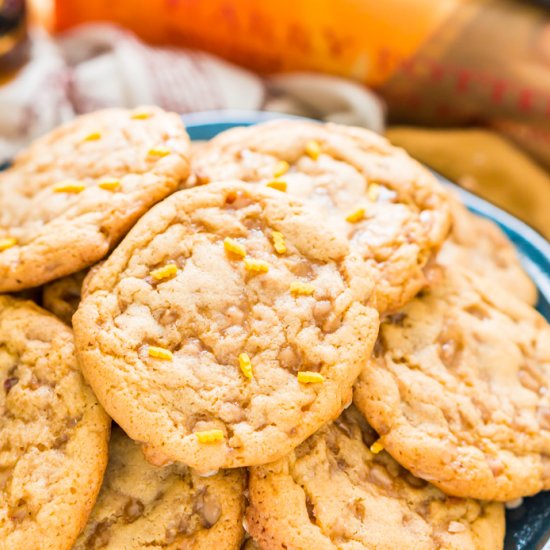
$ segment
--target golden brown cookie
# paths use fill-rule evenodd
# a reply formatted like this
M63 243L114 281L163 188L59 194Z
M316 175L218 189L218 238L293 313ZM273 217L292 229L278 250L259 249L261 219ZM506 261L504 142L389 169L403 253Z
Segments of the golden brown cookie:
M42 304L45 309L53 313L68 325L72 326L72 318L80 302L83 282L89 270L84 270L56 280L44 286L42 293Z
M86 268L103 258L144 212L157 202L178 188L188 176L189 140L179 116L152 107L133 111L118 109L104 110L80 117L60 127L37 141L16 157L12 167L0 174L0 292L9 292L39 285Z
M334 550L342 548L420 550L496 550L502 548L504 535L504 512L502 504L448 497L432 485L415 477L400 466L385 452L377 449L376 434L354 408L350 407L333 423L313 435L288 456L272 464L251 468L249 485L250 505L247 511L247 528L261 549L301 549Z
M107 460L107 448L110 420L83 379L76 361L71 330L58 320L32 303L0 295L0 371L2 378L0 432L0 547L4 549L31 549L57 550L70 549L85 524L100 487Z
M352 397L352 386L372 349L378 329L378 315L374 309L363 305L373 288L361 258L349 252L348 242L323 226L322 220L299 201L278 192L238 182L226 182L178 192L155 207L142 218L110 257L86 281L84 298L73 319L79 356L85 376L110 414L134 440L143 442L150 461L178 460L202 471L264 463L281 457L340 412Z
M394 458L418 477L429 480L448 494L504 501L550 489L550 326L535 310L493 282L456 267L444 271L440 281L382 324L374 355L365 368L355 388L354 401L381 436L382 444Z
M383 138L367 130L333 124L321 124L304 121L277 120L247 128L236 128L220 134L197 152L193 159L192 170L199 183L235 177L250 182L272 186L304 199L320 209L327 224L348 238L366 260L377 280L374 303L381 312L398 309L414 296L425 283L424 267L446 237L450 226L448 195L431 174L401 150L393 147Z
M108 550L136 550L140 549L161 550L195 549L202 550L239 549L244 533L242 524L244 509L244 489L245 475L243 470L226 470L209 477L201 477L183 465L173 465L162 468L151 465L145 461L140 446L125 435L120 428L114 427L110 444L109 462L103 485L86 527L74 546L72 550L93 550L97 548Z
M517 250L499 227L492 220L485 219L470 212L457 199L453 199L452 204L453 227L449 237L442 247L437 257L437 262L451 268L458 265L482 276L494 280L522 300L532 305L536 303L538 294L537 289L521 265Z

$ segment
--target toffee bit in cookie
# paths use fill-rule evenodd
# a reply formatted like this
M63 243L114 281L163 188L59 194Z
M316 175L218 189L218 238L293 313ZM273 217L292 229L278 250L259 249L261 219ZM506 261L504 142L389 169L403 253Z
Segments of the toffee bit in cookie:
M449 524L448 528L448 532L451 533L457 533L462 532L466 530L466 526L462 523L457 521L451 521Z
M373 183L368 186L367 195L370 201L375 202L376 202L380 194L380 185L375 183Z
M278 180L273 180L266 184L266 186L282 192L286 192L287 190L287 185L286 181Z
M148 156L150 156L163 157L168 155L171 154L171 150L167 147L163 146L158 146L151 148L148 152Z
M20 380L16 377L8 377L4 382L4 389L6 393L10 393L9 392L19 381Z
M82 183L74 181L61 181L63 182L56 183L53 187L53 191L59 193L72 193L76 194L81 192L85 190L86 186Z
M248 257L244 258L245 269L251 272L258 273L267 273L269 270L269 264L262 260L253 259Z
M95 132L91 132L84 137L83 141L95 141L100 139L101 137L101 133L98 131L93 131Z
M8 249L11 248L17 244L17 239L13 238L0 238L0 252Z
M226 237L223 242L226 251L235 255L243 259L246 255L246 250L244 246L233 239L229 237Z
M316 160L317 160L320 155L321 151L321 149L320 144L316 141L312 140L307 143L305 149L306 153L311 159Z
M136 110L131 114L131 118L134 119L138 120L142 120L150 118L152 115L150 111L144 110Z
M170 361L173 360L173 356L172 352L164 348L155 346L148 346L148 355L151 357Z
M203 431L199 432L195 432L194 436L195 435L200 443L214 443L223 441L224 437L223 431L219 429L213 429L211 430Z
M273 175L276 178L280 177L288 171L290 167L288 162L283 160L280 160L276 165L274 170Z
M272 236L273 244L275 250L278 254L282 254L286 253L287 250L285 241L284 236L281 232L275 231L273 231L271 235Z
M310 296L314 293L315 289L313 285L299 281L291 282L290 288L290 292L293 294L298 295Z
M177 273L178 269L175 264L168 264L164 266L154 270L150 272L150 276L156 281L160 281L174 277Z
M364 218L365 212L364 208L360 208L351 213L346 217L346 221L350 223L356 223L360 221Z
M297 375L298 382L303 384L318 383L322 383L325 379L323 375L317 372L307 371L300 371Z
M99 184L98 184L100 188L105 189L103 190L113 191L119 188L120 186L120 182L118 179L114 178L105 178L101 180L100 180Z
M241 353L238 358L239 360L239 366L242 372L247 379L252 379L252 366L250 358L247 353Z
M370 446L370 450L374 455L378 454L385 449L384 448L384 447L380 440L380 439L376 441Z

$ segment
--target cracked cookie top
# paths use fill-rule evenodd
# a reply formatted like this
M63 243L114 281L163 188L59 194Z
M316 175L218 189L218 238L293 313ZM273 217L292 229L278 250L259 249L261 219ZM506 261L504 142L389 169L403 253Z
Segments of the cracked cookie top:
M109 461L101 491L84 530L72 550L94 550L99 547L108 550L137 550L142 548L175 550L181 548L201 550L238 550L244 534L242 524L244 509L244 472L240 470L227 470L208 477L201 477L182 464L163 467L157 467L145 462L140 446L125 435L120 428L114 427L110 442Z
M440 279L399 313L389 317L382 324L374 353L356 384L354 400L381 437L384 447L403 465L417 476L429 480L449 494L495 500L510 500L550 488L550 326L536 311L489 279L484 279L457 267L442 270Z
M246 516L248 530L260 547L272 549L299 548L314 548L319 550L399 548L405 550L434 550L442 548L453 550L496 550L502 547L504 535L504 513L502 504L449 497L429 483L415 477L400 466L380 446L375 433L352 405L336 421L313 435L286 457L274 463L251 468L249 485L250 503Z
M60 127L38 140L17 156L12 166L0 175L0 292L10 292L39 285L80 270L102 259L144 212L157 202L178 188L189 175L189 139L178 115L151 107L138 110L109 109L80 117Z
M0 537L2 548L35 548L40 540L40 548L56 550L70 549L85 523L99 489L107 460L107 445L110 421L82 377L76 361L71 330L51 315L29 302L0 296L0 372L2 379L0 394Z
M237 182L225 182L177 192L146 214L107 260L86 281L83 299L73 319L79 357L85 375L107 410L132 438L143 443L148 459L158 464L175 459L202 471L264 463L283 456L321 426L338 415L351 398L352 385L372 350L378 327L378 313L365 305L374 285L363 260L349 250L348 241L323 226L323 220L300 201L272 190Z
M303 121L279 120L244 128L232 129L217 136L199 150L193 158L192 171L198 184L233 177L249 182L273 187L304 199L321 211L326 223L350 241L371 268L377 283L372 302L380 312L395 310L412 298L425 284L424 268L447 235L451 223L447 194L431 174L408 156L403 150L393 147L383 138L367 130L333 124L322 124Z

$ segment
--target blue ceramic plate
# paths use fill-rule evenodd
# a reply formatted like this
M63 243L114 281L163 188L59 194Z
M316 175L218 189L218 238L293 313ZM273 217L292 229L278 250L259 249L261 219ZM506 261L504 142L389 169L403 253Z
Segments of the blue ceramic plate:
M550 244L530 227L497 207L455 185L436 174L441 181L458 191L467 207L475 213L495 221L515 244L525 268L537 285L539 292L538 310L550 321ZM505 550L550 550L550 491L524 500L523 505L516 509L507 511L507 531L505 545ZM208 140L223 131L236 126L246 126L281 116L270 113L239 111L213 111L191 114L182 116L192 140Z

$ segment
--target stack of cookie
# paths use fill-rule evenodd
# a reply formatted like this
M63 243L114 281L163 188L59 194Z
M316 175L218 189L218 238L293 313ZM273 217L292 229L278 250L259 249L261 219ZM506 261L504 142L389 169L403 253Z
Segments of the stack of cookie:
M131 111L109 110L82 117L34 143L0 177L0 293L0 371L3 376L0 469L0 548L32 549L247 548L278 549L503 548L505 503L550 487L550 327L533 309L536 290L521 268L511 244L493 224L472 215L422 167L381 138L362 129L286 120L231 130L193 151L180 118L153 107Z

